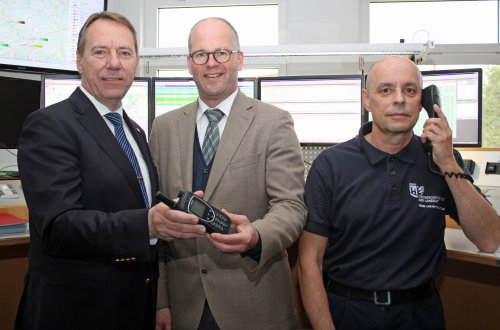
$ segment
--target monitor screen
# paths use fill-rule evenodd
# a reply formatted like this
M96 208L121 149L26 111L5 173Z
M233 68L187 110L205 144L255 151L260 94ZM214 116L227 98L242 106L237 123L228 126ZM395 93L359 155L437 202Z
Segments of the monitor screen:
M106 0L61 0L57 1L49 0L17 0L15 1L4 1L2 5L0 19L0 66L7 69L43 72L66 71L76 72L76 50L79 31L86 20L92 13L103 11L106 7Z
M195 82L189 78L153 78L153 84L155 104L155 116L158 116L181 107L197 100L198 96L198 91ZM252 78L238 78L238 85L241 91L246 95L253 98L256 98L257 88L256 89L257 80Z
M128 115L143 128L147 135L149 135L150 121L150 113L151 78L144 77L136 77L132 85L122 100L123 107ZM61 101L69 97L80 84L80 76L58 75L42 75L42 90L40 99L41 108L45 107ZM152 115L151 120L152 123Z
M32 112L36 110L40 107L40 93L41 83L37 80L33 80L4 77L0 76L0 97L2 101L0 104L0 114L1 118L0 125L0 148L17 148L19 137L25 118Z
M422 74L424 88L431 84L435 85L439 88L442 109L448 121L450 127L453 133L453 145L457 147L481 147L482 117L482 69L478 68L476 69L461 69L453 70L423 71ZM421 111L419 119L414 129L414 134L421 135L424 122L428 119L427 111Z
M357 135L362 121L362 113L363 109L361 97L364 80L362 75L334 75L332 76L299 76L259 78L258 82L260 99L290 112L294 121L295 130L299 140L303 144L333 144L346 141Z

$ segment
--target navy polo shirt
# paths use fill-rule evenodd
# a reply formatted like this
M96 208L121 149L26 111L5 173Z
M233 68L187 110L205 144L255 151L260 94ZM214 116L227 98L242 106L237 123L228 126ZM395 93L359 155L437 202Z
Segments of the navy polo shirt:
M408 145L394 156L369 145L364 136L372 130L372 122L362 125L358 136L348 141L325 150L316 158L307 177L305 198L309 213L305 230L329 238L325 253L323 269L329 279L351 287L376 290L396 290L416 287L434 278L441 270L445 261L446 251L444 243L445 215L458 219L455 205L450 191L443 177L430 172L428 168L428 158L419 136L414 136ZM459 154L456 150L454 155L462 168L463 163Z

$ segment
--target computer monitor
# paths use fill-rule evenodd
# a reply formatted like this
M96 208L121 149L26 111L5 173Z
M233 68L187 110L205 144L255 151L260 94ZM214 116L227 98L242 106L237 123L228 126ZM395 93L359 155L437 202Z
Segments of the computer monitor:
M1 97L0 110L0 148L17 148L21 131L25 118L32 112L36 110L40 107L40 94L41 84L39 80L22 79L0 76L0 93Z
M473 69L439 70L435 71L423 71L422 74L424 88L431 84L435 85L439 88L442 109L446 117L453 134L452 142L455 147L481 147L482 141L482 68L475 68ZM419 119L414 129L414 133L418 135L422 135L423 124L428 118L426 111L421 111Z
M135 77L132 85L122 100L123 106L126 112L133 120L139 124L148 136L153 117L150 99L151 91L151 78L145 77ZM42 75L42 90L40 98L41 107L43 108L63 100L69 97L77 87L81 85L79 76L63 75Z
M40 106L42 108L44 108L54 104L68 98L81 83L79 75L42 75L41 80Z
M190 78L153 78L154 101L154 109L155 117L193 102L197 100L198 96L198 90L194 81ZM238 85L241 91L246 95L253 98L257 98L257 80L253 78L238 78Z
M20 0L16 1L3 1L0 19L0 67L12 70L43 72L77 72L76 63L76 54L78 35L81 28L86 20L91 14L105 10L107 5L107 0L43 0L31 1Z
M329 76L299 76L267 77L258 79L259 98L263 101L274 105L290 112L294 121L295 130L301 144L334 144L346 141L357 135L362 121L363 108L362 103L362 89L364 85L363 75L331 75Z

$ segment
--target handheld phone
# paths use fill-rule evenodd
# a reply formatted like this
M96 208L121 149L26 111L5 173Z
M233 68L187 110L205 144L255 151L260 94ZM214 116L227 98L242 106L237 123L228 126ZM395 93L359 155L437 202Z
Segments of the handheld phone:
M205 226L209 234L215 232L225 234L229 232L231 221L229 217L208 203L191 192L179 192L178 196L180 200L176 203L161 192L159 190L156 194L157 199L171 208L195 215L199 218L199 223Z
M427 112L429 118L434 118L438 117L433 108L434 104L436 104L441 108L441 103L439 91L438 87L434 85L430 85L422 90L422 98L421 100L422 106ZM432 151L432 144L430 140L427 140L425 144L424 143L424 148L428 151Z

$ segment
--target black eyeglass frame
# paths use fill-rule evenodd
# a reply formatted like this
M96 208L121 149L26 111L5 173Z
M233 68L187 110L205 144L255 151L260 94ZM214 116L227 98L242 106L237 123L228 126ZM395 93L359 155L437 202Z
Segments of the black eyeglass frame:
M215 61L221 64L226 63L230 60L232 54L234 53L238 53L241 51L239 50L230 50L223 48L219 48L212 52L198 51L196 51L190 54L189 55L195 65L203 65L207 63L209 59L209 56L211 53ZM221 61L217 59L216 53L222 51L226 51L229 55L226 61L221 62ZM198 53L203 53L207 55L205 59L205 62L201 63L196 63L194 55Z

